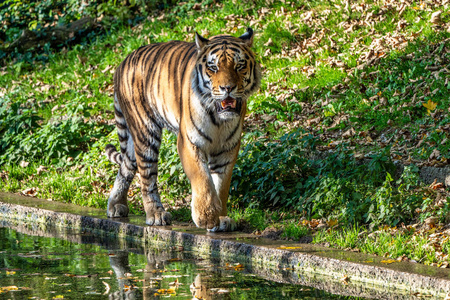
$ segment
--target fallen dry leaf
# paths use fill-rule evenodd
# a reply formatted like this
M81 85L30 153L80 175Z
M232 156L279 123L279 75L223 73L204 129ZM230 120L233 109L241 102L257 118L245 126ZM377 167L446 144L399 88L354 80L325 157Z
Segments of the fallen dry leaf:
M21 190L21 194L25 195L26 196L34 197L36 196L38 192L38 188L34 188L35 187L31 188L28 188L22 191Z
M3 291L11 291L20 289L16 286L7 286L3 287L0 287L0 290Z
M439 150L438 149L434 149L430 155L429 158L429 160L437 159L439 158L441 154Z
M382 260L381 263L387 264L391 264L397 261L393 259L389 259L387 260Z
M436 109L437 103L434 102L430 100L427 101L429 102L423 103L423 105L426 109L427 107L427 113L430 114L431 112L432 111Z
M183 259L177 258L171 258L173 259L169 259L168 262L173 262L180 261Z
M181 285L183 284L179 282L177 277L174 282L170 282L169 285L172 286L179 287L177 286Z
M29 162L23 161L21 161L19 165L20 167L25 168L29 165Z
M433 13L432 12L430 22L436 25L438 25L442 22L441 17L442 11L437 11Z
M355 135L356 132L354 128L351 128L349 129L345 132L342 134L343 139L344 138L349 138Z
M157 293L161 295L162 294L174 294L176 293L174 289L168 288L170 289L159 289L158 288Z
M432 184L430 184L429 188L433 189L434 190L442 188L444 188L444 184L440 182L437 182L437 178L436 180L435 178ZM434 151L433 152L434 154ZM440 153L439 154L440 156Z
M239 263L240 264L235 265L234 268L235 271L243 271L244 269L244 265L243 265Z
M346 285L349 283L350 279L350 277L348 275L344 275L340 280Z
M438 220L438 218L433 216L434 217L430 217L424 220L425 224L431 226L436 224Z
M44 172L47 171L47 168L44 166L40 165L36 170L38 176L39 175Z
M338 224L338 220L334 219L330 219L332 220L327 221L327 225L330 227L332 227Z
M282 246L284 245L277 247L277 249L287 250L291 250L302 249L302 247L290 246Z
M105 292L102 294L105 295L109 294L110 288L110 286L107 282L103 281L102 282L105 286Z

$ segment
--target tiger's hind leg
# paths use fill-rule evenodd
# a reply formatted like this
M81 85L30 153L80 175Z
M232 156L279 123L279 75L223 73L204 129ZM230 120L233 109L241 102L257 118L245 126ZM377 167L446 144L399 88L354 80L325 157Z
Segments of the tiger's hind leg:
M159 150L161 142L162 127L154 121L154 119L150 117L146 124L137 130L134 130L135 136L134 136L136 143L135 148L137 166L140 177L143 204L146 214L146 224L151 225L169 225L171 222L171 214L165 211L162 204L158 190L157 183L158 165Z
M133 143L130 138L129 145L125 153L122 153L123 160L120 166L113 188L108 199L107 212L107 217L124 217L128 216L129 208L128 209L127 197L128 191L136 172L136 161L134 158L134 150Z
M113 145L106 145L106 153L110 161L114 162L120 165L120 167L112 190L108 199L107 212L107 217L124 217L128 216L129 210L127 202L127 196L130 185L135 175L137 169L134 146L128 127L116 97L114 103L115 113L115 117L119 140L120 142L121 153L119 154Z

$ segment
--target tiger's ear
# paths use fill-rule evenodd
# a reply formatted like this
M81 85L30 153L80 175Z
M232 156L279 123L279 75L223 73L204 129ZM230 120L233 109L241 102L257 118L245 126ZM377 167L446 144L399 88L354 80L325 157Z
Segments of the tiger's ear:
M198 51L201 51L202 48L206 46L209 42L209 40L203 37L199 34L196 31L195 36L195 41L197 48Z
M242 35L239 38L245 42L245 46L246 45L249 47L251 47L253 43L253 30L249 27L248 27L246 32Z

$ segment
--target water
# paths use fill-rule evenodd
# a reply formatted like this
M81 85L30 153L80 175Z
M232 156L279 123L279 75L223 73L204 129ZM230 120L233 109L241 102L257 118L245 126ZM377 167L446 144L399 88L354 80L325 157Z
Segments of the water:
M101 244L77 243L57 238L32 236L7 228L0 228L0 299L160 299L168 297L176 299L255 299L364 299L345 296L333 295L327 292L306 286L274 282L250 273L250 268L236 261L204 260L192 253L179 248L162 249L145 249L138 247L123 246L119 241L109 240ZM77 240L95 241L94 235L85 235Z

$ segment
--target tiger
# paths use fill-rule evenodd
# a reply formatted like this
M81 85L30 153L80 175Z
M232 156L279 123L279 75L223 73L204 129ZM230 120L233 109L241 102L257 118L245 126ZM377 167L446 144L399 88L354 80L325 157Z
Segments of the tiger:
M232 171L236 161L241 142L241 135L249 97L259 89L261 80L261 71L252 49L254 34L252 28L247 28L246 32L238 37L227 35L217 35L208 39L195 32L194 42L173 41L150 44L139 48L126 57L116 70L114 76L114 113L120 147L120 154L113 145L108 144L105 149L108 159L120 166L107 202L107 216L111 218L128 216L129 211L127 200L128 189L137 171L139 174L143 205L146 216L145 222L149 225L165 226L171 224L171 214L164 209L157 186L158 158L161 142L162 130L167 129L177 134L177 150L183 169L191 184L191 217L196 226L211 232L220 231L233 231L236 223L227 216L227 207Z

